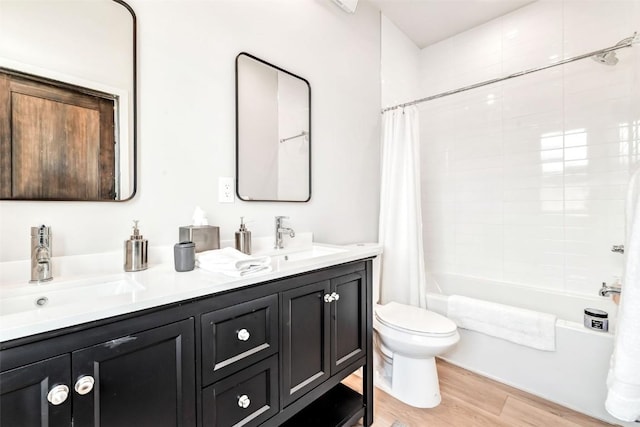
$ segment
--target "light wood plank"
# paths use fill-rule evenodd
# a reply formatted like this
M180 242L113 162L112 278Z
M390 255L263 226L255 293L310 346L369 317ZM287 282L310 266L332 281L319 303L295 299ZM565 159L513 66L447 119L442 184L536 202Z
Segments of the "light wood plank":
M450 427L454 426L485 427L603 427L611 425L506 385L471 372L441 360L436 360L441 387L442 402L438 407L430 409L421 409L412 407L401 402L379 389L374 389L374 427L391 427L395 421L407 427ZM356 390L361 391L361 378L352 374L343 383Z
M451 364L438 362L439 381L442 395L462 400L472 407L481 409L489 413L496 415L500 415L508 395L507 391L499 387L495 387L487 378L477 375L469 371L460 369Z

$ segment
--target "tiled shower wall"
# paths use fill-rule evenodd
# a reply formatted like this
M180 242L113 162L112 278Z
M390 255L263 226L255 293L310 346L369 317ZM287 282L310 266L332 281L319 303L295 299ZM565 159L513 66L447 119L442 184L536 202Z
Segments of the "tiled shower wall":
M422 188L426 266L429 272L466 275L565 292L596 295L601 283L622 275L623 256L611 252L611 246L625 242L625 195L631 173L640 165L640 44L618 51L619 64L610 67L587 59L421 104ZM502 17L421 50L421 97L525 70L609 46L640 30L640 1L550 1L541 0Z

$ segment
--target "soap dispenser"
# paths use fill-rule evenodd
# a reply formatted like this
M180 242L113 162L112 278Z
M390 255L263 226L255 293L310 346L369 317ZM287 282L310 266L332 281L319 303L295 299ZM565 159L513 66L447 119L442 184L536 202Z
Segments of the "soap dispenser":
M246 225L244 222L244 217L240 217L241 221L240 222L240 226L239 230L235 232L235 248L240 251L248 255L252 254L251 253L251 231L247 230Z
M138 227L138 220L134 220L133 234L131 235L129 239L124 242L125 255L124 260L124 270L127 272L133 272L147 269L148 266L147 261L147 256L148 242L140 233Z

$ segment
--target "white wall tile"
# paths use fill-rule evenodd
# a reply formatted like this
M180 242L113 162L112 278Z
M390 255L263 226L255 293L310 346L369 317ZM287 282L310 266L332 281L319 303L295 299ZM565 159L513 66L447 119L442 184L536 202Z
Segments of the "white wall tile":
M639 161L638 102L633 96L640 93L640 55L630 51L619 51L620 63L612 68L586 60L532 74L425 104L420 112L430 112L432 117L422 121L424 136L429 138L423 164L428 168L424 198L427 214L437 215L437 226L447 230L439 234L437 247L446 248L446 256L434 248L427 264L429 269L483 277L545 288L593 295L600 283L622 273L622 257L611 256L610 246L624 240L624 202L630 170ZM623 30L628 31L630 12L639 13L629 2L559 2L538 2L422 51L422 91L430 92L431 65L440 63L435 70L451 89L480 81L500 67L502 73L515 72L614 43ZM457 55L451 58L450 47L455 47ZM603 19L599 16L609 12L613 15Z
M630 172L640 165L640 51L636 49L619 49L617 66L606 66L587 59L421 104L421 123L426 261L428 270L482 277L560 291L594 295L601 283L621 274L623 257L610 252L610 246L624 242L624 203ZM563 0L534 2L514 12L426 48L420 52L420 96L429 95L535 67L611 45L632 34L640 19L640 0Z

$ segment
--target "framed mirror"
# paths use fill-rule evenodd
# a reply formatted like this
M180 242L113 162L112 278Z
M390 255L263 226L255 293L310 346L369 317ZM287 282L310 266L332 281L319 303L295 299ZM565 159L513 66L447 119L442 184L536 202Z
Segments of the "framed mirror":
M0 200L17 200L125 201L132 198L136 191L136 18L129 5L120 0L29 0L0 0Z
M311 196L311 90L308 81L300 77L247 53L240 53L236 58L236 186L238 198L245 201L274 201L307 202Z

